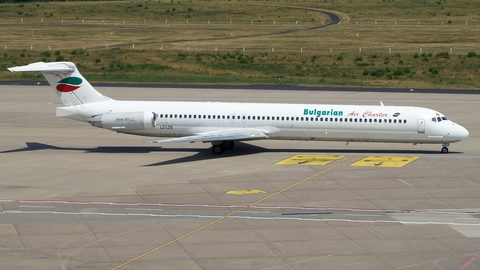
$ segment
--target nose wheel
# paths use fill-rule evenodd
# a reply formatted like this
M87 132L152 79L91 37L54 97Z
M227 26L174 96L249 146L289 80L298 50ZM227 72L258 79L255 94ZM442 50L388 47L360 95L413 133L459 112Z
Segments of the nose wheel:
M448 146L450 145L447 143L445 143L441 146L443 146L441 150L441 153L448 153L449 151Z

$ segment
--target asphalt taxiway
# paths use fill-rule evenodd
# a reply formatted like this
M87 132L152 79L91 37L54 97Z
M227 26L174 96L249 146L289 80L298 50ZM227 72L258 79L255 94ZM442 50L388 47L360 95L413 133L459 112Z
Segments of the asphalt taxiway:
M466 92L446 93L342 91L280 90L193 88L99 87L100 92L115 99L359 104L411 105L436 109L469 130L471 136L462 142L450 144L450 154L439 154L441 146L377 143L306 142L286 141L257 141L237 144L235 149L218 156L211 154L208 144L173 144L160 147L142 142L150 139L120 134L92 127L84 123L55 117L55 108L61 105L49 85L1 85L0 91L0 269L352 269L480 269L480 187L479 94Z

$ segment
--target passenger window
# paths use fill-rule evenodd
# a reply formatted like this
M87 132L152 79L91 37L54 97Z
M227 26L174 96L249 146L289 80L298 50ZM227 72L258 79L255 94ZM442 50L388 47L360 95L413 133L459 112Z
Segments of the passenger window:
M328 118L325 118L325 121L328 122Z
M228 114L227 119L230 119L230 116Z
M305 121L309 121L309 118L307 117L306 116Z
M339 121L338 120L338 118L335 118L335 122Z
M369 121L371 124L373 120L371 119L369 119Z
M242 116L242 119L245 120L247 118L244 116Z
M316 116L315 121L319 121L319 118L317 117Z
M187 118L187 115L184 115L184 118Z
M250 120L251 118L251 116L248 116L247 119Z
M392 123L392 119L389 119L389 123Z
M405 118L404 123L407 123L407 120Z

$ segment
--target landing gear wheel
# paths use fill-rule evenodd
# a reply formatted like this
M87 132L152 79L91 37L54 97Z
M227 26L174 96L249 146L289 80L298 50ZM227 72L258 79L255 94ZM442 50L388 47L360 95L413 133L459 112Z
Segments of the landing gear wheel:
M215 154L220 154L224 153L225 149L226 148L222 145L224 144L219 144L217 145L213 145L212 148L212 152Z
M235 144L235 142L233 141L224 141L223 143L224 147L226 150L230 150L234 148Z
M449 151L450 150L446 147L444 147L441 149L441 153L448 153Z

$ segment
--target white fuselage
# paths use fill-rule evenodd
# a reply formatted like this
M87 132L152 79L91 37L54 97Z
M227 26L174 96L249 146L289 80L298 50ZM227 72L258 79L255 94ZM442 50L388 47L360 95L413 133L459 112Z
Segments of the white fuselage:
M155 143L201 142L212 142L212 153L219 154L234 147L235 141L258 140L262 139L340 141L419 143L443 144L441 153L448 153L448 143L460 141L470 135L465 128L449 120L439 112L430 109L417 107L383 106L369 106L309 104L232 103L210 102L170 102L148 101L119 101L108 98L97 91L80 73L73 62L38 62L27 65L8 68L11 72L36 72L40 70L65 106L57 108L57 116L88 122L94 126L124 133L157 137L171 137L167 139L151 141Z
M450 143L460 141L468 136L468 131L461 126L447 119L440 113L430 109L418 107L388 106L372 106L305 104L240 103L206 102L168 102L146 101L112 101L91 103L80 105L58 108L57 115L63 117L86 121L93 116L108 113L120 113L154 111L158 116L155 127L142 130L113 129L117 132L156 137L181 137L221 130L253 128L258 128L265 132L269 139L288 140L305 140L379 142L425 143Z

